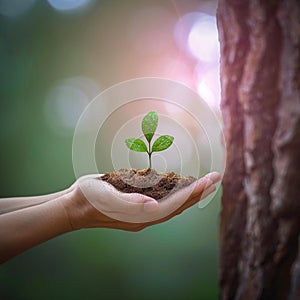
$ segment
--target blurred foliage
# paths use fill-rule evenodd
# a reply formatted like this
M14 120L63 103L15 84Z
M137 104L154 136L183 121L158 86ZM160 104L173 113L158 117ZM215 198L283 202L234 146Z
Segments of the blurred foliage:
M45 117L45 103L49 90L55 85L66 78L84 76L94 79L99 86L99 91L127 78L149 75L127 67L134 61L129 52L123 25L130 17L135 8L146 7L151 1L96 1L82 11L64 13L53 10L46 1L37 1L30 11L16 18L0 17L0 44L1 86L0 132L1 144L0 156L1 170L1 197L44 194L65 188L75 180L72 167L72 135L74 128L65 128L60 124L56 124L60 130L56 131L51 128ZM200 209L195 206L167 223L155 226L138 233L132 233L102 229L84 230L58 237L24 253L0 267L0 298L12 300L61 299L217 299L217 236L220 191L212 203L204 209ZM152 3L173 9L167 1L152 1ZM145 57L138 57L141 64ZM119 71L126 68L126 72Z

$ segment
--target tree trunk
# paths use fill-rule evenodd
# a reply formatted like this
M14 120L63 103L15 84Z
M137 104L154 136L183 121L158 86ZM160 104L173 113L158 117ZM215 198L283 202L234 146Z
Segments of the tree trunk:
M217 14L221 49L221 67L222 109L227 156L226 169L223 180L223 190L220 235L220 278L221 299L300 299L300 0L267 1L249 0L220 0Z

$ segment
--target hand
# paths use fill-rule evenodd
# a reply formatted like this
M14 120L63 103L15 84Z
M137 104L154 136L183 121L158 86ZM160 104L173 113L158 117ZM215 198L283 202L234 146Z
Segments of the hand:
M72 190L67 198L63 203L73 229L100 227L126 230L131 231L139 231L151 225L157 224L168 220L177 215L207 196L216 189L215 185L220 179L220 173L213 172L203 177L192 184L179 190L167 197L159 203L154 199L144 195L135 193L128 194L120 192L108 183L98 179L102 175L89 175L79 178L74 184Z
M215 184L220 178L219 173L211 173L193 183L189 186L181 189L167 197L159 203L152 198L139 194L128 194L119 192L111 185L99 179L99 175L91 175L80 178L69 189L54 194L42 196L10 199L1 199L5 213L0 214L0 235L1 239L0 256L0 263L5 261L28 249L57 236L76 229L96 227L102 227L134 231L138 231L148 226L164 222L188 208L215 190Z

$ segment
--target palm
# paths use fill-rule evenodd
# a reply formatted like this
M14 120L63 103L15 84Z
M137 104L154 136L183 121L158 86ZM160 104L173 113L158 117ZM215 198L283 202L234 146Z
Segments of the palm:
M102 175L89 175L82 177L75 183L77 190L82 196L80 199L85 202L84 205L86 213L81 221L81 227L102 227L119 229L131 231L138 231L143 229L148 226L164 222L179 214L199 201L200 199L214 191L215 187L215 183L219 180L220 175L217 173L211 173L189 186L177 191L158 203L153 199L140 194L131 194L121 193L109 184L98 179ZM144 211L144 204L150 202L152 202L153 211Z

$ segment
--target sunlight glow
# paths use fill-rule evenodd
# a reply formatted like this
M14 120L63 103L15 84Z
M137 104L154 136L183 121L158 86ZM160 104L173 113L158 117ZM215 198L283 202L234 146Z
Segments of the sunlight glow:
M215 105L215 99L214 95L212 91L209 87L207 83L205 81L201 81L198 86L198 92L199 94L210 106Z
M200 96L209 104L209 106L215 109L220 109L221 94L220 79L219 74L220 70L219 67L219 63L211 64L204 64L199 63L195 70L195 80L197 83L197 91Z

